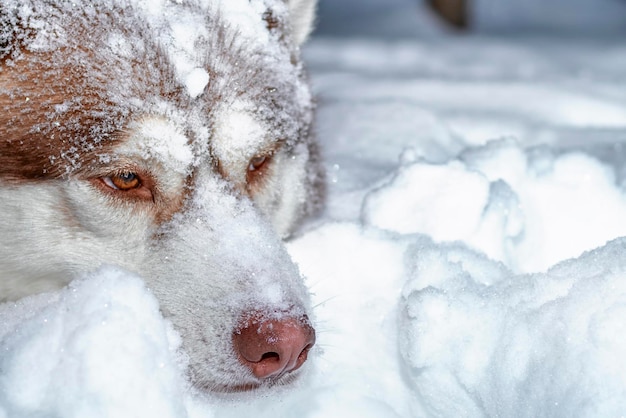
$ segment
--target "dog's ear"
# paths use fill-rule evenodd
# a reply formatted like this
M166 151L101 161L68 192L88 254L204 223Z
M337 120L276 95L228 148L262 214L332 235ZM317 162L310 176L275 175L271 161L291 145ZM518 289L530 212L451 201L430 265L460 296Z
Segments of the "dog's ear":
M290 22L292 33L292 37L298 46L304 43L312 31L314 26L316 12L317 0L287 0L290 17Z

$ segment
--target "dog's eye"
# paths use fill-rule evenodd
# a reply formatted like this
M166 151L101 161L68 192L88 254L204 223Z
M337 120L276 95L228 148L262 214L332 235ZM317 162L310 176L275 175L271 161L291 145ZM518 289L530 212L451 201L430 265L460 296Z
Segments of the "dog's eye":
M269 158L270 157L264 156L256 156L250 160L248 168L248 172L256 172L262 169L266 164Z
M264 178L264 174L266 173L272 159L271 155L260 155L251 159L249 162L246 175L246 180L249 189L261 185Z
M141 186L141 182L138 176L134 173L122 173L107 177L103 178L104 183L108 186L115 190L126 191L136 189Z

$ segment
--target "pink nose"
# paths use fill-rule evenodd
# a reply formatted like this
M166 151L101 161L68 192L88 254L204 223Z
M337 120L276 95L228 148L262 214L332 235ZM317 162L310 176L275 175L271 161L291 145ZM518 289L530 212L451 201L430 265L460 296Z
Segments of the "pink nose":
M255 314L246 318L233 334L233 341L235 350L242 364L249 368L256 377L262 379L279 376L297 370L306 361L308 353L315 342L315 332L306 317L299 318L289 317L277 319L264 319L262 314Z

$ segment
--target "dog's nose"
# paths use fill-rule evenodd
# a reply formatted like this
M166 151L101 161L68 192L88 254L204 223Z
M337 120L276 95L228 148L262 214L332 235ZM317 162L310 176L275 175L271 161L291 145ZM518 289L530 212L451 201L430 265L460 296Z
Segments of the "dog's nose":
M269 318L265 315L256 313L252 315L247 315L233 334L233 341L235 350L242 364L249 368L256 377L262 379L279 376L297 370L306 361L308 354L315 342L315 331L306 316L299 318L292 317L278 318Z

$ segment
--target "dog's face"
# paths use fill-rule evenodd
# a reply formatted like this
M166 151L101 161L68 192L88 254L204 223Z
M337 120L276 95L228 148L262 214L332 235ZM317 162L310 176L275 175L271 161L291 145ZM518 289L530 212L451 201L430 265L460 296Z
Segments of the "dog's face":
M251 0L206 1L190 6L121 1L93 1L77 8L65 0L9 0L0 5L0 234L0 300L12 300L35 292L57 289L78 275L104 264L118 265L140 274L159 301L162 310L182 335L194 384L207 390L230 391L255 387L265 381L287 382L301 364L314 338L307 317L310 308L307 289L280 241L316 203L320 179L314 142L311 138L312 107L297 48L310 29L315 0ZM296 328L305 345L282 370L265 370L249 351L248 329L254 326L272 328Z

